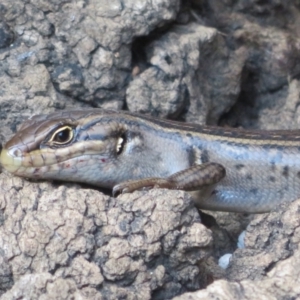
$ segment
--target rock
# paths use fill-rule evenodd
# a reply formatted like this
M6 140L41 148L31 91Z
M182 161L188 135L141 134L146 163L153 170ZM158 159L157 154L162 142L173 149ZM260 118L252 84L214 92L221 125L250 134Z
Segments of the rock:
M264 214L255 216L248 226L245 235L245 248L235 250L229 264L229 268L226 271L225 276L231 281L219 280L208 286L205 290L192 293L186 293L178 297L173 298L174 300L187 299L195 300L206 299L247 299L275 299L298 298L300 294L299 283L299 270L300 262L299 239L299 217L300 199L288 204L282 205L275 211L269 214Z
M7 24L3 22L0 22L0 49L3 48L9 47L9 45L13 42L14 36L13 32L12 32Z
M240 77L246 56L243 49L236 51L234 55L229 52L224 43L224 39L216 29L190 23L188 26L175 27L148 45L146 50L147 60L150 67L140 74L134 77L127 90L127 104L129 109L134 111L145 112L164 117L175 117L184 113L187 121L202 123L214 123L226 109L234 104L240 92L237 82L237 77Z
M299 240L297 229L300 223L299 214L300 200L281 206L275 211L271 213L259 215L254 218L252 222L248 225L245 236L245 249L239 249L234 252L233 258L228 270L227 276L231 279L239 281L245 279L259 280L266 276L269 271L272 270L278 261L284 260L293 255L295 250L298 248Z
M155 190L121 195L117 200L92 189L83 189L76 185L55 185L50 183L30 182L1 173L0 198L1 216L0 239L1 259L3 263L0 278L0 290L5 293L2 299L9 299L10 295L22 293L30 298L50 295L49 281L53 286L63 284L66 293L78 293L82 295L88 289L93 292L94 297L115 299L122 295L132 296L138 294L140 299L150 299L154 293L164 298L170 298L181 292L199 289L206 276L199 267L199 263L211 255L212 236L210 230L200 223L200 218L188 194L178 191Z
M101 107L113 109L124 108L163 117L205 124L251 128L282 129L299 128L300 60L299 5L296 1L273 0L266 1L176 0L139 1L101 0L84 1L2 0L0 6L1 15L0 30L0 144L4 144L26 118L38 113L47 113L71 107ZM259 295L268 299L299 298L298 212L298 202L291 203L291 208L282 207L269 214L257 216L214 212L202 217L202 224L187 195L180 192L153 191L121 196L116 200L90 188L71 185L27 182L1 173L0 214L0 293L7 299L23 297L53 299L66 297L94 299L119 298L165 299L200 288L207 289L181 297L201 297L207 299L213 295L230 299L250 298ZM217 260L226 253L233 253L228 269L224 270L218 267ZM245 249L237 249L238 236L246 228Z
M259 281L243 280L239 282L231 282L223 280L219 280L212 284L207 289L191 293L186 293L180 296L172 298L175 300L187 300L217 299L216 297L221 300L230 299L258 299L275 299L298 298L300 294L299 285L299 276L300 254L299 250L297 249L292 257L289 258L278 263L274 269L267 274L267 277Z

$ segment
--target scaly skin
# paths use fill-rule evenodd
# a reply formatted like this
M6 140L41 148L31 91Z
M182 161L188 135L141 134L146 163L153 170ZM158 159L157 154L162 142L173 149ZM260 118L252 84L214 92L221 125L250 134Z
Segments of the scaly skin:
M291 201L300 197L300 162L299 158L300 140L300 131L248 131L244 130L202 126L165 120L124 112L110 111L98 109L63 111L47 115L36 116L26 122L12 139L6 143L1 154L1 163L5 169L16 175L30 178L49 179L83 182L107 188L113 188L117 191L121 192L134 190L133 182L139 188L146 186L159 186L189 190L194 189L199 191L192 192L196 203L200 208L216 210L244 212L267 212L283 201ZM193 167L200 164L207 164L207 168ZM179 184L186 178L185 184Z

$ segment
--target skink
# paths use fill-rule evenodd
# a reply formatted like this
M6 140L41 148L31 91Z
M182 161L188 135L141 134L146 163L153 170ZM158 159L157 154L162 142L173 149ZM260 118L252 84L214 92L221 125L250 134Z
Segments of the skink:
M98 109L62 111L47 115L38 115L25 122L13 138L6 143L1 153L1 163L4 168L15 175L31 178L82 182L106 188L113 188L114 193L130 192L142 188L162 187L190 191L198 207L204 209L253 213L268 212L281 202L296 200L300 195L300 131L250 131L217 127L209 127L158 119L152 117L130 113Z

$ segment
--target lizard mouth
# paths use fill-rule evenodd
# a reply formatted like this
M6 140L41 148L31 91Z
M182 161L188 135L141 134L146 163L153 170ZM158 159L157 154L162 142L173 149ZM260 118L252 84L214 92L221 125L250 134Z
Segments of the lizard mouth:
M102 162L106 160L105 152L101 157L101 153L105 147L102 141L94 141L82 141L64 148L59 148L55 149L47 148L34 150L30 152L23 152L18 145L3 148L0 157L0 165L9 172L15 175L26 177L39 177L41 178L48 177L47 172L56 170L58 174L63 169L69 169L74 168L75 161L78 164L83 164L90 158L96 156L95 161Z

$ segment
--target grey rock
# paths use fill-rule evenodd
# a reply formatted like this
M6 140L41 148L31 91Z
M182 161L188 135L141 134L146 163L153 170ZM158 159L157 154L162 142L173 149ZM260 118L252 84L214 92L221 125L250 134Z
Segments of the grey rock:
M200 218L188 194L178 191L155 190L122 195L115 199L91 189L82 189L77 185L57 186L50 183L36 183L6 175L2 173L0 177L0 206L4 217L0 229L0 243L2 266L0 280L0 291L5 292L2 299L8 299L13 295L23 294L32 299L42 296L48 298L48 283L54 281L69 286L68 293L76 292L82 294L85 289L89 288L95 297L115 299L124 294L133 299L150 299L152 294L159 294L161 298L170 298L181 292L198 289L204 281L199 263L211 255L212 236L210 231L200 223Z
M12 31L6 23L2 22L0 22L0 49L3 48L7 47L13 42L14 36L13 32Z
M223 36L216 29L194 24L175 27L148 45L146 50L147 62L152 66L134 77L127 90L127 104L130 110L149 113L164 117L175 117L183 113L187 121L202 123L214 123L226 109L234 104L240 92L236 79L240 77L246 56L244 50L237 50L234 55L229 52L225 45Z
M245 249L236 249L224 276L231 281L220 280L213 283L204 290L193 293L186 293L180 296L173 298L174 300L187 299L195 300L206 299L247 299L282 299L294 299L299 298L300 294L299 283L299 268L300 262L299 239L299 215L300 199L288 204L282 205L275 211L269 214L256 215L247 228L245 238Z
M299 41L299 2L290 0L249 1L197 0L184 1L172 0L142 1L98 0L86 1L2 0L0 6L1 15L0 34L0 143L7 141L25 119L37 113L46 113L71 107L98 106L115 109L125 108L154 115L201 123L250 128L283 129L299 128L300 60ZM204 228L187 196L181 193L154 191L123 196L115 200L96 191L71 185L53 185L46 183L33 183L0 174L0 265L0 289L6 299L25 297L32 299L82 298L91 299L125 298L160 299L170 298L181 293L208 286L206 290L183 296L190 297L239 299L252 297L286 299L299 297L298 201L291 205L291 209L283 207L268 215L254 216L208 212L212 217L202 217L202 221L210 230ZM226 252L234 253L229 268L224 271L215 262ZM246 228L245 249L236 249L237 236ZM182 199L186 199L189 204L181 205ZM176 200L180 209L176 210Z

